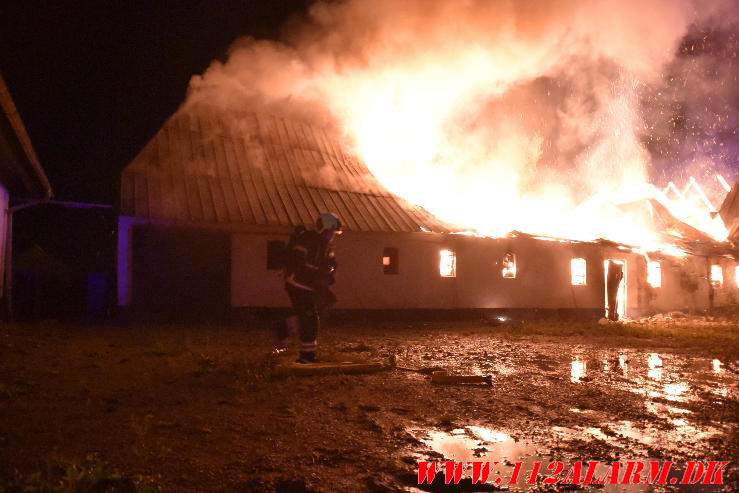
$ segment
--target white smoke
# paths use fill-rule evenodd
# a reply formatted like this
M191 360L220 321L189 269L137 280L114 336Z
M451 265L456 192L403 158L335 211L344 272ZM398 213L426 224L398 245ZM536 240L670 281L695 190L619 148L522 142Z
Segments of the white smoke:
M193 77L186 105L207 104L226 109L268 111L332 127L342 134L346 143L391 190L461 226L503 232L514 228L576 237L576 233L562 230L563 217L571 215L584 200L599 194L623 196L642 191L649 178L650 154L642 143L649 132L640 99L648 89L663 86L666 67L673 67L681 41L694 23L725 18L724 11L733 8L731 2L712 2L708 13L703 2L687 0L350 0L342 2L317 2L281 43L244 38L235 42L225 63L214 62L202 76Z

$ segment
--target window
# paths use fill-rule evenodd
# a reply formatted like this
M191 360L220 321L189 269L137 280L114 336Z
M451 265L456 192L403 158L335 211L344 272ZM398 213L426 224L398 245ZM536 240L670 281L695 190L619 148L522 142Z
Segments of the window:
M722 267L719 265L713 264L715 265L711 265L710 278L711 281L714 286L719 287L723 284L723 274Z
M502 278L516 278L516 255L512 253L508 253L504 255L502 263Z
M739 266L735 266L735 281L738 288L739 286Z
M269 240L267 243L267 269L272 270L278 270L284 267L286 251L286 243L278 240Z
M571 285L586 285L586 260L583 258L575 258L571 260Z
M386 247L383 251L382 261L383 269L384 274L389 275L393 275L398 274L398 252L397 248Z
M440 250L439 272L442 277L456 277L456 256L454 252L450 250Z
M660 262L656 261L649 261L647 265L647 281L649 285L655 288L658 288L662 286L662 277L661 266Z

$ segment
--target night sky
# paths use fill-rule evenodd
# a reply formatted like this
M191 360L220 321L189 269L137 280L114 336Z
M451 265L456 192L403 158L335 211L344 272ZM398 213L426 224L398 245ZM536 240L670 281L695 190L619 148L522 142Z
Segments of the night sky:
M119 172L137 153L184 100L190 76L204 72L213 59L224 57L230 44L241 35L275 39L279 37L281 26L293 16L304 14L309 0L181 0L174 2L98 2L20 1L6 2L0 15L0 67L58 199L115 204Z
M202 73L214 59L225 57L232 42L241 35L277 39L285 22L304 13L309 0L182 0L173 2L123 2L7 1L0 10L0 68L58 200L110 204L110 209L76 209L51 205L32 207L15 214L13 243L16 293L14 300L16 318L77 318L84 315L89 273L100 273L107 281L109 304L114 304L112 285L115 264L118 185L120 172L183 102L191 75ZM56 291L44 293L43 313L28 309L34 302L23 299L22 293L38 291L25 285L24 266L30 263L42 273L54 268L72 272L64 285L50 284Z

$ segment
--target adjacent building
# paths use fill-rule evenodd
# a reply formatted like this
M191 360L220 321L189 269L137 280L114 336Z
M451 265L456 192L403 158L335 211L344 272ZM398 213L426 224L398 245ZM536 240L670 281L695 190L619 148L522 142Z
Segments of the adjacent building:
M12 214L11 205L14 200L38 200L47 199L52 196L52 190L47 177L40 164L24 125L2 76L0 74L0 106L2 110L0 117L0 208L2 212L0 216L0 295L4 300L3 306L7 306L11 279L10 263L12 243Z

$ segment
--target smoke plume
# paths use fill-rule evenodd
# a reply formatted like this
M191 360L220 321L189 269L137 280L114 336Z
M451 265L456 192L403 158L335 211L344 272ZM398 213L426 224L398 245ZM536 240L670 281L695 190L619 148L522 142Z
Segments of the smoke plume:
M644 242L646 233L631 218L603 218L603 211L613 214L611 203L639 199L652 193L649 180L665 180L671 173L669 160L684 159L693 145L736 125L736 78L718 68L714 79L724 84L719 104L734 105L718 123L695 117L708 90L716 94L716 83L705 82L704 64L710 64L713 57L680 57L688 35L737 22L732 2L711 2L711 11L690 0L352 0L314 3L303 22L293 24L281 43L247 38L235 41L225 62L215 61L202 76L193 77L186 105L207 104L223 108L254 109L302 119L333 129L351 152L359 156L388 189L448 221L496 235L515 229L572 238L606 236L626 242ZM665 107L703 129L684 136L672 128ZM716 159L702 147L685 164Z

